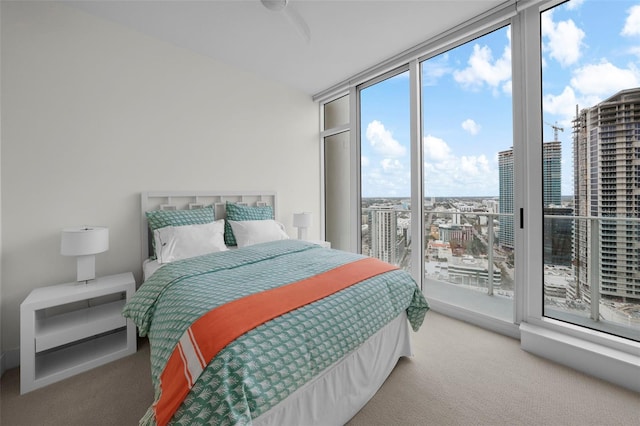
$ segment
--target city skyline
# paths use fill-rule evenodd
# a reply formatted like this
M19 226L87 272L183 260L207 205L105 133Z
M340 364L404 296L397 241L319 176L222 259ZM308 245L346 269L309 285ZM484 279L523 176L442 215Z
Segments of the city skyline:
M501 28L485 36L423 62L422 73L423 88L430 98L423 103L424 117L424 144L425 198L432 196L453 197L458 196L498 197L498 152L512 147L511 113L511 65L509 28ZM608 1L574 0L542 14L543 106L543 141L554 141L554 131L562 144L562 196L573 195L572 138L572 122L577 108L591 107L620 90L640 86L640 3L621 0L614 9ZM408 197L410 192L409 97L407 72L362 91L362 138L362 197Z

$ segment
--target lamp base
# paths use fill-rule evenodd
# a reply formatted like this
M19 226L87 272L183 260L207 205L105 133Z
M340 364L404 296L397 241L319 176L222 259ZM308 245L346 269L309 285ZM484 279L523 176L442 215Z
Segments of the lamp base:
M77 281L79 282L84 281L85 283L89 281L95 279L95 255L85 255L77 257Z
M299 227L298 230L298 239L301 240L307 240L307 228L301 227Z

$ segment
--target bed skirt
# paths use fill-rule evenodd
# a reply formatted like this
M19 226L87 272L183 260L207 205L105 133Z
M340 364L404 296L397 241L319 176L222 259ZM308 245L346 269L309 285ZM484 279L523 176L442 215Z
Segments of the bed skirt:
M410 333L406 313L402 312L399 316L376 333L356 350L343 358L325 372L296 391L277 405L254 420L253 424L259 426L315 425L342 425L349 421L374 395L380 388L395 366L400 357L412 355Z

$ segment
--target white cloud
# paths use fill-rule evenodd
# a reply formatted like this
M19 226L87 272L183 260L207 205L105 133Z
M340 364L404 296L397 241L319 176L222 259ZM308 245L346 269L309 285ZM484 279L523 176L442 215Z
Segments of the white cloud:
M575 115L575 107L577 103L575 92L571 87L567 86L560 95L545 95L543 99L543 112L550 114L564 116L570 116Z
M373 120L368 124L365 134L368 144L372 150L361 156L362 180L362 190L363 196L407 196L410 192L411 179L408 161L406 154L407 148L399 143L393 136L391 132L385 128L384 124L378 120Z
M510 80L503 84L502 89L504 93L510 96L512 93L512 81Z
M619 68L607 61L603 61L597 64L591 64L577 69L573 72L573 76L570 81L572 87L577 91L585 95L591 95L605 97L615 93L620 90L631 87L637 87L640 82L640 73L636 66L631 63L627 69Z
M462 156L460 159L460 170L466 174L472 176L485 175L491 172L487 158L484 154L476 157L474 156Z
M640 46L636 46L628 49L629 54L634 55L638 57L640 57Z
M595 64L591 64L574 70L569 86L565 87L559 95L548 94L543 97L543 110L545 114L552 114L561 117L561 122L568 128L575 115L576 105L580 108L589 107L597 104L618 91L631 87L640 87L640 71L634 64L630 64L628 68L620 68L606 61Z
M631 7L628 11L628 15L625 21L624 26L620 34L624 36L633 36L640 35L640 5L636 5Z
M448 65L448 55L446 53L437 57L424 62L422 66L422 84L425 86L432 86L436 85L441 77L452 72L452 68Z
M445 161L450 158L451 152L449 147L444 140L435 137L431 135L427 135L423 140L424 155L426 159L430 159L436 162L441 162Z
M569 10L574 10L579 8L584 2L584 0L571 0L571 1L564 3L564 4L568 11Z
M453 73L454 79L464 87L474 90L481 88L485 84L493 88L499 88L506 81L511 80L511 47L509 42L500 58L494 60L492 50L487 46L482 46L475 44L473 48L473 52L468 61L468 67Z
M476 135L480 132L481 126L471 119L466 119L461 125L462 128L470 134L472 135Z
M474 156L466 155L458 157L453 153L448 145L444 140L430 135L424 138L424 152L425 194L432 196L448 196L457 195L462 196L485 195L497 195L498 181L497 154L492 162L484 155Z
M410 170L399 160L395 159L383 159L374 167L368 169L362 173L362 189L364 197L377 196L407 196L410 194L411 182Z
M549 41L543 45L543 51L549 52L549 56L559 62L561 66L565 67L577 62L581 55L581 50L585 33L571 20L561 21L557 23L553 22L553 13L551 11L541 14L542 35L543 33Z
M397 140L394 139L392 133L386 129L380 121L375 120L368 124L366 131L366 137L373 149L379 154L385 157L392 157L392 158L404 156L406 153L406 148L400 144Z
M396 159L383 159L380 163L382 170L386 173L393 172L402 171L404 167L400 161Z
M423 139L424 151L425 194L429 196L471 196L498 195L498 177L497 154L490 159L485 155L466 155L458 156L454 154L449 146L443 139L430 135ZM377 162L370 161L369 167L363 168L362 177L363 196L409 196L411 185L410 167L408 162L395 158L385 158Z

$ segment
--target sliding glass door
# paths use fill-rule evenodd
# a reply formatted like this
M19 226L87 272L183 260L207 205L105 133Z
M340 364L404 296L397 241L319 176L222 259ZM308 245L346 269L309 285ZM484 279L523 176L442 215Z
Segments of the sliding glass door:
M544 281L544 316L640 341L640 87L638 52L640 45L640 4L635 1L600 1L587 0L566 2L541 13L543 135Z

